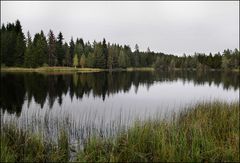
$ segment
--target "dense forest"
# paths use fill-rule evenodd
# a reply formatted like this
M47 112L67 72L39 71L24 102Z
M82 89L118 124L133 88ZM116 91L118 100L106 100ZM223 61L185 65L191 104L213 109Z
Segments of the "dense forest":
M105 39L101 42L94 41L91 45L90 41L84 42L82 38L77 38L75 42L72 37L70 43L64 42L64 38L61 32L56 37L51 29L46 37L43 31L34 35L33 39L28 31L27 36L24 35L20 21L18 20L14 23L3 24L1 28L1 66L16 67L27 67L32 68L44 66L63 66L97 68L109 69L133 67L153 67L157 69L162 69L167 70L176 68L189 69L199 69L203 70L212 69L240 69L240 53L238 48L233 50L227 49L222 52L224 53L211 54L197 53L190 55L176 56L171 54L157 53L150 50L149 48L145 51L139 51L139 47L136 43L134 51L131 50L130 46L126 45L113 44L107 43Z

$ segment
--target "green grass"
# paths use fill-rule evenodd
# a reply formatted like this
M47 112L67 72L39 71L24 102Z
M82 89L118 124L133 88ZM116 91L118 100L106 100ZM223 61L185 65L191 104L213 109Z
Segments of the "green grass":
M177 116L173 116L171 120L154 120L142 123L138 122L125 133L121 133L115 139L105 139L93 137L86 145L83 151L80 152L78 156L78 161L85 161L89 162L102 161L107 162L111 161L124 162L145 162L154 161L158 162L189 161L193 162L206 161L239 161L239 103L227 104L218 102L210 104L201 104L197 105L193 108L186 109Z
M63 72L67 71L80 72L95 72L106 71L110 71L110 69L91 68L83 68L65 67L46 67L32 68L14 67L1 67L1 71L4 72ZM137 68L131 67L125 69L121 68L112 69L111 71L154 71L154 68L150 67L139 67Z
M157 118L143 122L138 121L130 128L126 131L119 133L114 137L104 138L97 135L92 135L84 144L82 149L78 151L74 161L87 162L160 162L171 162L188 161L195 162L206 161L215 162L230 161L239 162L239 102L230 103L216 102L210 103L202 103L189 107L178 113L174 114L170 117L161 120ZM1 139L1 162L6 161L68 161L71 148L68 139L68 135L63 131L59 133L59 137L57 143L49 142L41 136L22 131L11 125L2 124Z
M51 72L56 73L63 72L61 73L79 72L83 73L94 72L111 71L154 71L154 68L150 67L149 67L129 68L124 69L120 68L110 70L110 69L91 68L83 68L65 67L46 67L32 68L14 67L1 67L1 72Z
M61 162L65 161L65 162L69 160L69 149L67 135L63 132L62 131L59 135L58 142L59 145L57 145L52 142L48 142L47 139L43 139L40 135L32 134L16 128L15 126L11 125L7 127L3 126L3 128L1 132L1 158L0 162L43 162L48 161Z
M66 67L45 67L33 68L29 68L13 67L5 67L0 69L2 70L0 71L5 72L97 72L104 71L104 69L94 68L82 68Z
M131 67L127 68L127 71L152 71L156 70L152 67Z

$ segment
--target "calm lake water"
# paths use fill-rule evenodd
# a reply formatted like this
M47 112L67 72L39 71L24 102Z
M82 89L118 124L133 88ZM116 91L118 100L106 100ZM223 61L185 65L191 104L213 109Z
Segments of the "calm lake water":
M69 126L69 132L76 136L83 136L95 130L103 134L112 134L121 127L126 128L130 124L137 119L142 120L179 111L185 107L204 101L206 102L215 100L227 102L239 101L239 73L234 73L212 72L199 73L192 71L177 71L173 72L114 72L82 73L57 74L45 73L1 73L1 122L5 123L12 121L21 127L35 131L46 130L46 132L53 136L55 130L63 126ZM69 118L66 120L63 118L66 114Z

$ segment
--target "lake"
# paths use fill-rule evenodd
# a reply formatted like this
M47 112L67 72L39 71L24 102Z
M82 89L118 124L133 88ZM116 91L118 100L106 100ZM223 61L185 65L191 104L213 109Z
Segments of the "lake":
M63 126L68 129L72 137L85 137L93 132L97 132L104 136L109 135L113 135L118 131L126 128L137 120L144 120L150 118L165 117L186 107L203 101L208 102L215 100L227 102L239 101L239 73L228 72L230 73L216 71L216 72L175 71L173 72L149 71L134 71L130 72L108 72L86 73L1 73L1 123L11 122L16 123L19 127L36 132L42 131L49 136L54 137L58 130Z

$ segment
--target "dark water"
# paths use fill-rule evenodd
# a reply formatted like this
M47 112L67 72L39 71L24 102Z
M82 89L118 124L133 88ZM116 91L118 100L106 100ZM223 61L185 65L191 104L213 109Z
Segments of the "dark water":
M209 101L216 100L230 102L239 100L239 73L234 73L212 72L199 73L192 71L177 71L173 72L110 72L88 73L83 74L79 73L61 74L33 73L1 73L1 103L2 123L11 120L15 120L19 125L27 127L31 124L34 129L38 130L36 126L42 123L34 119L34 117L42 118L43 121L49 125L48 128L55 128L56 124L52 117L58 117L66 115L70 116L72 121L78 121L82 128L87 126L90 128L99 128L104 129L115 124L125 125L136 119L142 119L154 116L160 113L166 114L173 111L177 111L182 108L203 101ZM48 115L48 120L44 115ZM75 129L79 128L75 124Z

